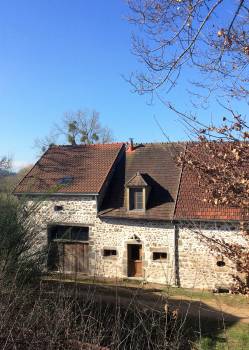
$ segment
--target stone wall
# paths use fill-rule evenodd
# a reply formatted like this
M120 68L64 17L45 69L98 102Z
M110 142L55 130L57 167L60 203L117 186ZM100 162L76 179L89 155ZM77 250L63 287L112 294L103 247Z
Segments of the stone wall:
M174 228L172 224L153 222L125 220L101 220L97 219L95 223L94 232L94 243L97 269L97 273L102 276L119 277L127 277L127 268L128 264L127 257L127 244L134 244L138 243L142 244L143 268L143 279L151 282L166 283L174 283L174 253ZM158 250L167 252L167 258L164 262L152 260L152 251ZM105 257L101 254L101 250L105 248L111 248L116 246L118 256L109 258Z
M47 245L47 226L53 224L78 224L89 227L89 261L90 275L114 278L127 278L127 244L142 244L143 272L143 279L150 282L164 283L174 285L177 279L180 286L210 289L220 285L229 285L231 281L231 273L234 268L233 264L225 259L225 266L219 268L216 263L220 258L210 251L206 245L199 240L198 231L208 236L216 235L230 241L241 239L236 228L231 225L204 224L200 227L182 224L176 232L178 240L175 240L175 226L171 223L161 222L109 219L99 219L97 215L96 198L92 196L53 196L38 202L35 218L42 243ZM151 259L154 251L167 253L167 259L163 261ZM105 257L103 253L103 249L117 249L117 255ZM57 212L53 209L55 205L63 206L63 210Z
M35 219L38 229L40 232L41 242L47 245L47 229L49 225L56 224L67 224L89 226L89 261L90 275L114 278L127 278L127 244L142 244L143 258L143 278L150 282L167 283L174 284L174 225L161 222L131 221L133 220L102 220L97 217L96 198L89 196L73 196L67 197L59 196L55 196L37 202L37 207ZM152 255L154 250L156 251L161 250L167 252L167 258L164 262L156 261L152 261ZM117 249L117 256L103 257L103 249ZM64 207L62 211L54 211L55 205ZM30 200L29 205L33 206L34 202Z
M182 224L179 228L178 239L178 264L177 262L178 268L179 284L184 287L191 288L213 289L217 287L229 287L233 281L232 278L232 273L235 273L235 267L233 263L225 257L218 254L215 250L211 251L205 238L216 238L224 239L225 242L237 242L241 244L245 243L239 233L238 226L233 224L209 223L194 223L186 225ZM218 266L216 261L224 261L224 266Z

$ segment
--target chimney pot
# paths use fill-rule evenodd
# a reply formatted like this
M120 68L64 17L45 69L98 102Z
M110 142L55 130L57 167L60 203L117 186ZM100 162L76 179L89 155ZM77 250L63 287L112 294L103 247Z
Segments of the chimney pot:
M129 150L132 151L134 150L134 147L133 138L128 139L130 140Z

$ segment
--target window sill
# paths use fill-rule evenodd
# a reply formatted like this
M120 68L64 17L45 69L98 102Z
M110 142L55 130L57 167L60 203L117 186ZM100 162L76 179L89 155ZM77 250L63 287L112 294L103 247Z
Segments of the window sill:
M66 239L55 239L50 241L53 241L51 242L64 243L76 243L89 244L89 241L80 240Z
M128 212L134 212L145 213L146 211L146 209L128 209Z

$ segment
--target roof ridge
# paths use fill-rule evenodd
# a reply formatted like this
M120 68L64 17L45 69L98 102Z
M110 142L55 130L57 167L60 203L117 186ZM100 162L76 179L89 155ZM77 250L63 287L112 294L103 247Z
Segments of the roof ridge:
M174 141L170 142L135 142L134 145L164 145L179 144L185 144L190 142L188 141Z
M62 144L60 145L53 145L48 148L67 148L84 147L91 147L106 146L115 145L120 146L118 145L123 145L126 143L124 142L114 142L110 143L104 143L88 144L83 144L69 145L65 144L67 145Z

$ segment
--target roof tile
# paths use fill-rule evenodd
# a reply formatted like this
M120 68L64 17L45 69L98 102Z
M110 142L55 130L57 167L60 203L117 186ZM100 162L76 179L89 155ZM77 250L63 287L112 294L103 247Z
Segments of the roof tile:
M14 193L46 193L50 192L63 193L99 193L103 184L119 153L124 146L124 143L113 143L111 144L81 145L73 146L56 146L50 147L25 177L21 181L17 186ZM59 185L60 180L65 177L72 177L72 181L64 185Z
M235 220L233 221L242 220L249 216L239 208L229 206L216 206L203 200L207 197L204 193L204 189L199 182L197 175L194 171L187 166L184 166L183 170L180 184L178 197L174 219L177 220L200 220L204 221L209 220L213 221L214 220ZM193 149L188 149L192 152L195 152L195 156L200 157L199 159L203 159L204 156L201 150L201 145L195 144L194 149L191 143L186 147Z
M131 152L126 152L126 157L122 159L118 166L110 184L109 189L104 199L100 213L100 217L121 218L151 220L172 220L174 213L180 178L181 171L181 167L177 166L174 158L180 152L184 150L184 145L173 143L166 143L158 144L154 143L152 144L146 144L136 145L135 149ZM139 171L142 175L143 179L151 189L149 196L146 211L127 211L125 193L125 186Z

